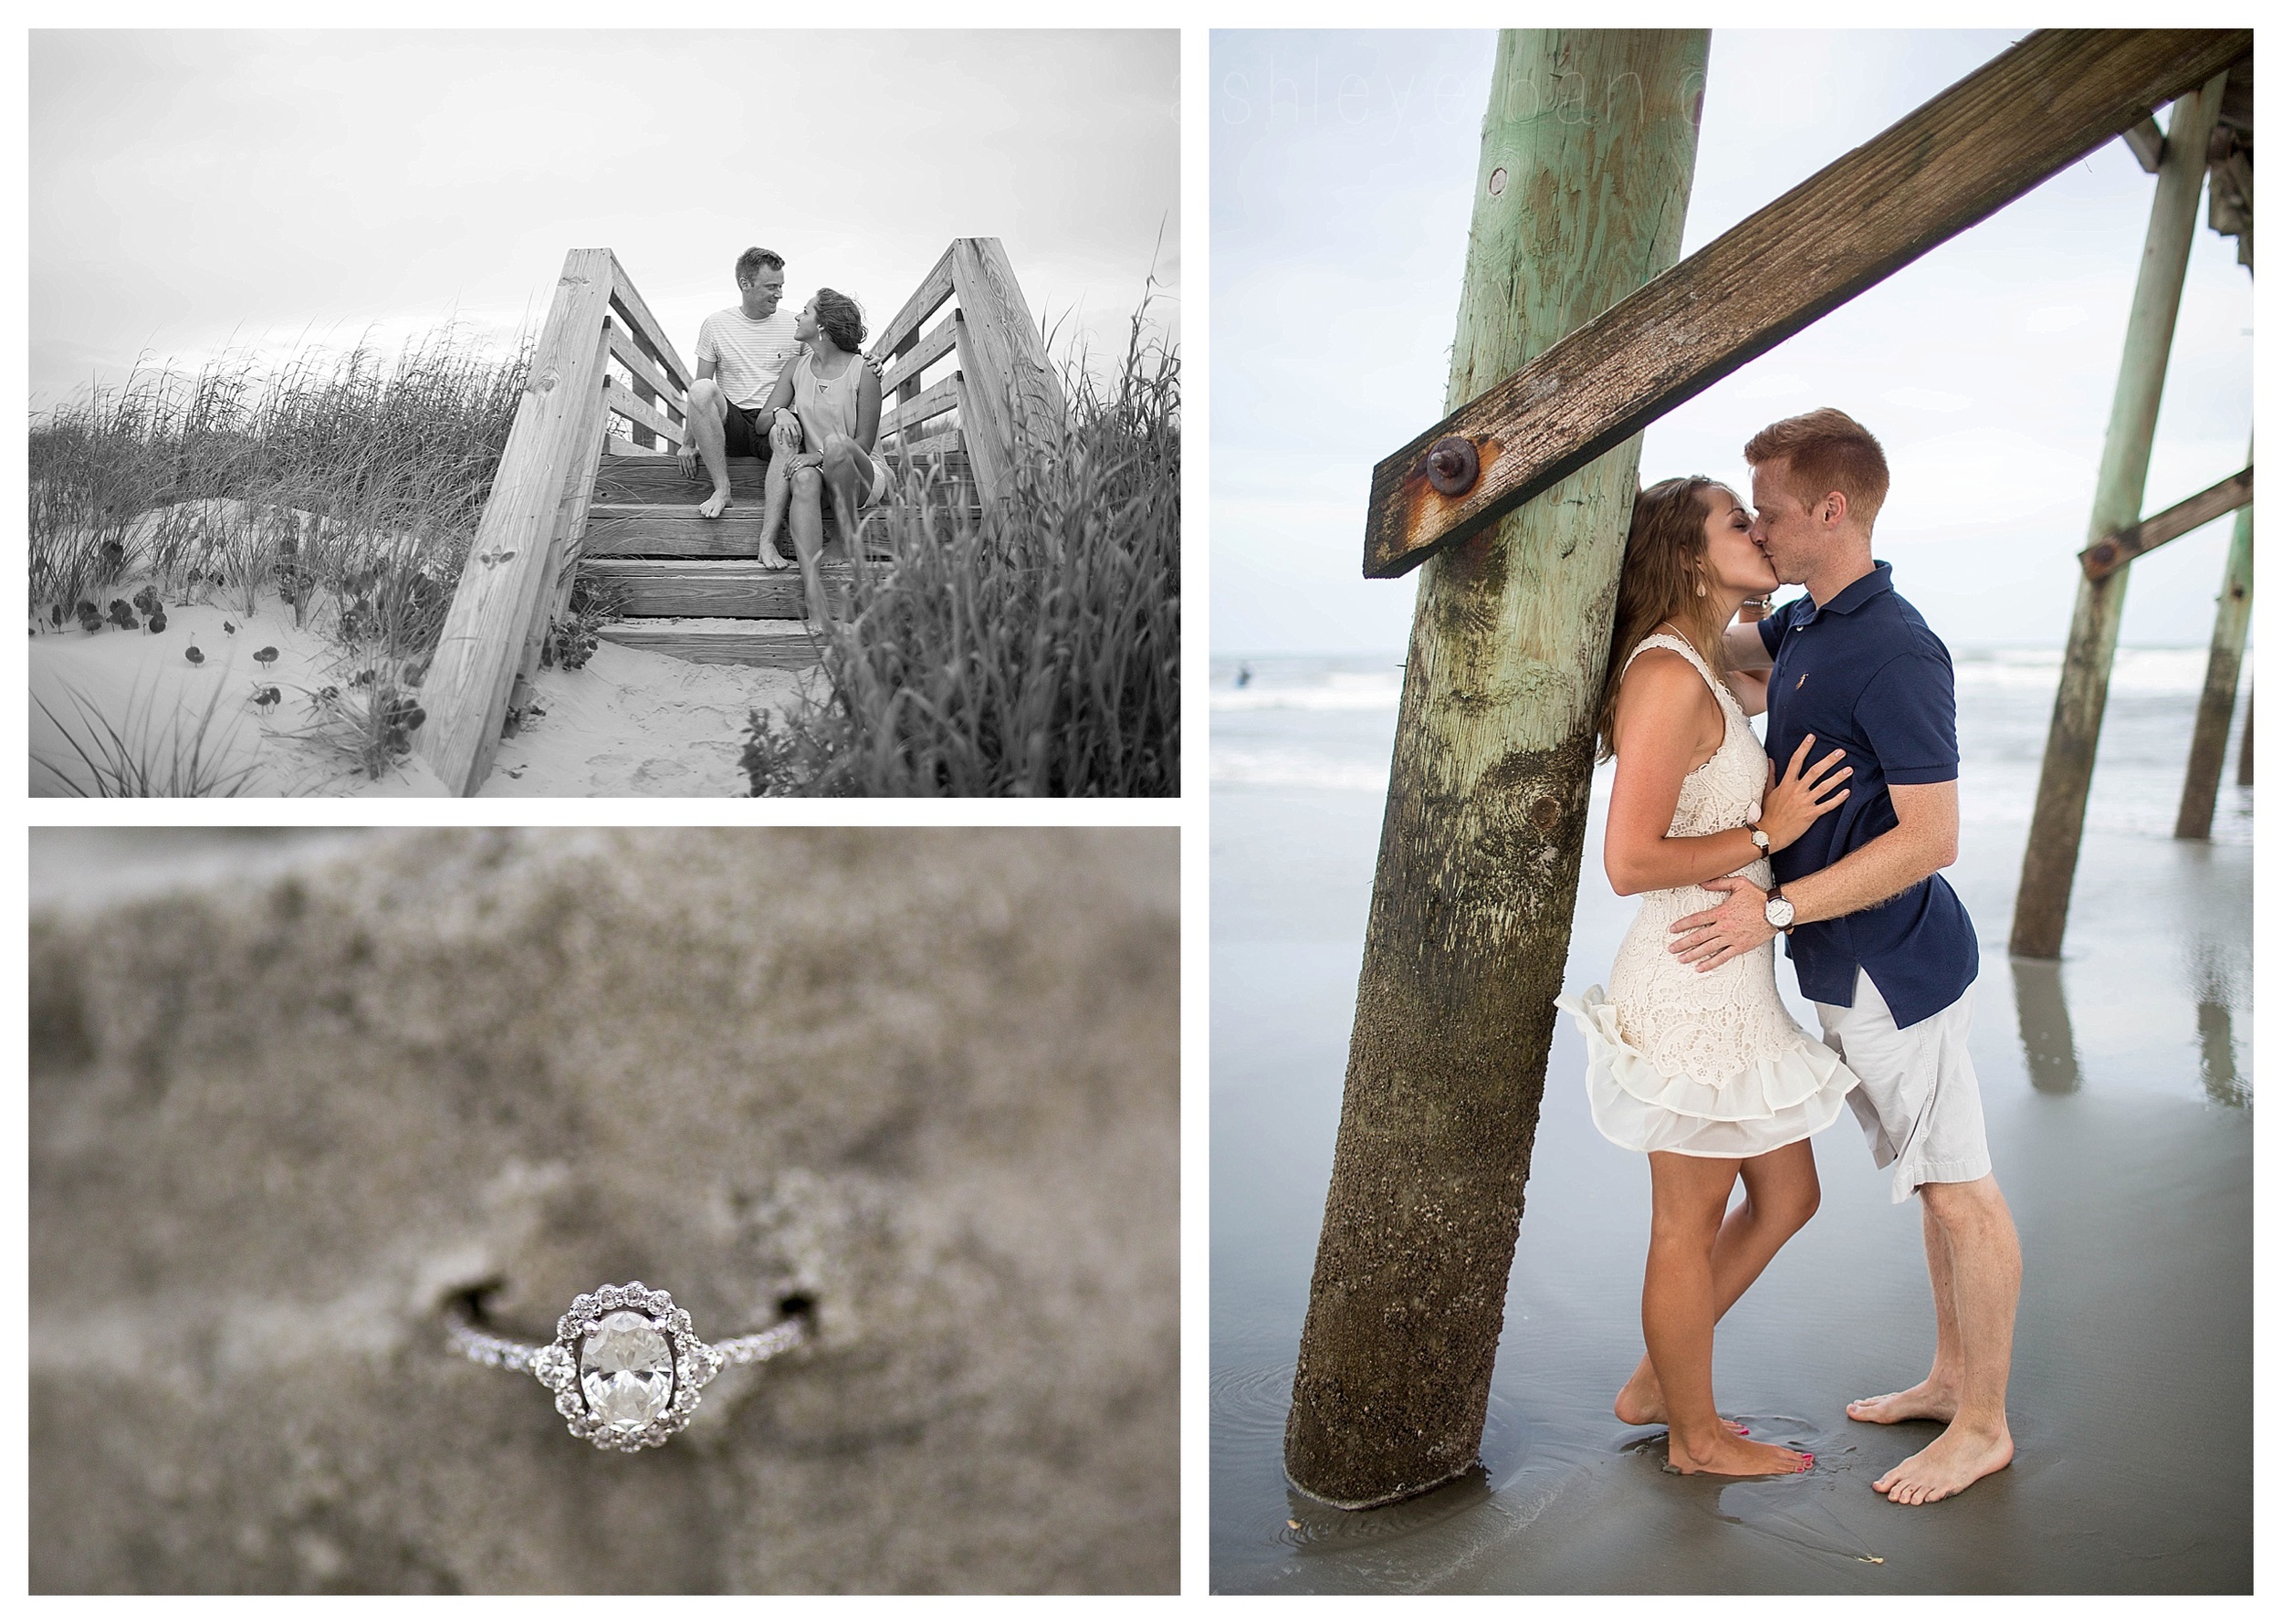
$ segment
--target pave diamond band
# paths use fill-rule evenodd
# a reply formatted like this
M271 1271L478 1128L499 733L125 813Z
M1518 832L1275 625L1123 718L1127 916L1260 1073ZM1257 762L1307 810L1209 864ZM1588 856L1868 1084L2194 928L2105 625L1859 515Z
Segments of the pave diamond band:
M686 1424L704 1387L729 1364L760 1363L801 1343L806 1337L806 1322L795 1316L764 1331L708 1345L695 1336L688 1312L675 1305L669 1294L633 1282L579 1295L558 1323L555 1341L539 1346L497 1336L474 1325L465 1302L455 1301L446 1310L447 1333L453 1349L478 1364L530 1374L552 1392L571 1433L603 1450L628 1453L664 1443Z

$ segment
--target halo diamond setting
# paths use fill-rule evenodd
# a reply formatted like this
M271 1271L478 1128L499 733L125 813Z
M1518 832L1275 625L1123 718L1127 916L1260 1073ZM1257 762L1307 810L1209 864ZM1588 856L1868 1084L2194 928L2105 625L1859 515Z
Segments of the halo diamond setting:
M558 1322L556 1340L539 1346L517 1343L479 1329L456 1309L448 1320L454 1348L479 1363L528 1372L551 1391L571 1433L602 1450L630 1453L663 1444L687 1424L703 1389L728 1363L759 1363L803 1340L805 1323L790 1318L767 1331L711 1346L696 1336L688 1312L675 1305L669 1293L648 1288L638 1281L580 1294Z

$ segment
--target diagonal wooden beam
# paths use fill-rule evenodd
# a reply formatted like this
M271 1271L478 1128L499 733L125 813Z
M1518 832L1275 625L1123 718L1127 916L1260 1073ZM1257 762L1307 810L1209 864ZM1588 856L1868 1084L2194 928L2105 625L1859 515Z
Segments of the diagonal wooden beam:
M2253 502L2253 467L2249 467L2134 525L2112 532L2079 554L2083 573L2089 580L2100 580L2139 557L2218 518Z
M2251 31L2231 30L2045 30L2035 34L1532 359L1526 364L1375 467L1363 564L1366 577L1397 577L1576 471L1692 396L2026 192L2249 53Z

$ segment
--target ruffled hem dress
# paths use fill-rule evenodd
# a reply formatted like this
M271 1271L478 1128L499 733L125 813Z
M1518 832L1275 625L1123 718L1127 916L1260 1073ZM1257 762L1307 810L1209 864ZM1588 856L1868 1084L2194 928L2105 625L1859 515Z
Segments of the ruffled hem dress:
M1679 917L1718 906L1724 895L1691 885L1646 893L1617 955L1607 984L1555 1001L1576 1019L1587 1045L1586 1090L1595 1124L1607 1138L1626 1148L1721 1158L1751 1158L1810 1137L1835 1121L1857 1079L1836 1053L1797 1026L1776 991L1772 940L1709 971L1699 971L1669 951L1670 927ZM1733 696L1683 639L1659 632L1644 640L1627 660L1651 647L1668 648L1688 659L1712 688L1725 720L1725 735L1715 755L1684 780L1669 834L1700 835L1742 826L1758 817L1768 760ZM1773 880L1764 857L1736 873L1764 890Z

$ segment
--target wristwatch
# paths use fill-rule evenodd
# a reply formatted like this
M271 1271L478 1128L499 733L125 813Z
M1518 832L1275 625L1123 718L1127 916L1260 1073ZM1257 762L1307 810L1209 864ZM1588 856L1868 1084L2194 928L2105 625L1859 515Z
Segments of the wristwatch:
M1771 851L1771 843L1769 836L1754 822L1747 821L1744 825L1754 845L1763 855L1770 854Z
M1764 917L1771 927L1787 935L1793 927L1795 910L1793 903L1782 896L1779 884L1770 888L1764 906Z

